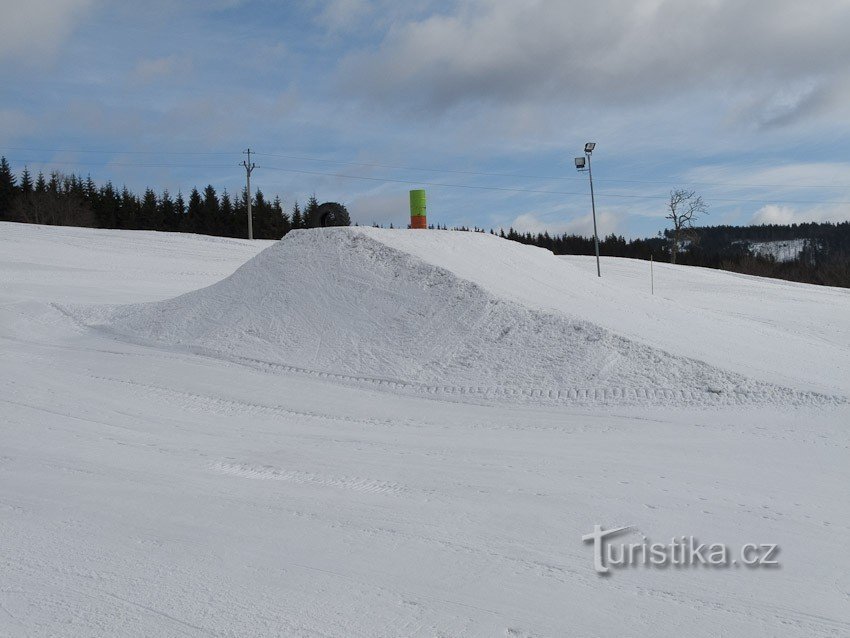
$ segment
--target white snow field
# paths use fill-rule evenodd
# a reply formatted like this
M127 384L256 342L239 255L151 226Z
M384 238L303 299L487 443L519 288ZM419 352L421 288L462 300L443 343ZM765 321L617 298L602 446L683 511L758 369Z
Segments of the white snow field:
M656 263L654 295L650 295L648 263L604 258L601 281L591 258L565 257L480 234L355 228L299 231L275 243L149 232L105 231L1 223L0 233L0 636L850 636L849 498L850 292ZM779 567L623 566L602 577L594 571L592 546L580 540L595 527L635 526L624 543L694 535L700 542L779 545Z
M809 245L810 240L801 238L789 240L780 240L760 242L750 242L749 245L750 252L755 255L763 257L773 257L776 261L783 262L793 261L799 258L800 253Z

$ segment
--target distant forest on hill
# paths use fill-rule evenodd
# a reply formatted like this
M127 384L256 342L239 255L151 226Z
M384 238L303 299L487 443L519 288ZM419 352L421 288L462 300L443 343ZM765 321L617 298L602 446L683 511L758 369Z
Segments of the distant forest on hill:
M211 185L200 191L194 187L187 196L166 191L159 194L148 188L140 197L125 187L117 188L110 182L99 186L90 178L53 172L48 177L40 173L34 176L25 168L17 178L5 158L0 158L0 220L42 224L118 229L151 230L194 233L228 237L247 238L247 209L248 195L245 190L234 196L224 191L219 195ZM313 196L302 211L297 201L291 212L285 211L279 198L268 200L258 188L252 199L253 236L258 239L278 239L294 228L306 228L305 213L319 205Z
M42 224L101 228L170 231L246 238L248 194L245 188L235 196L223 191L220 195L210 184L201 191L194 187L187 196L148 189L140 196L123 187L117 189L111 182L98 186L91 178L57 173L32 175L25 167L17 177L5 158L0 158L0 220ZM677 263L722 269L742 273L824 285L850 287L850 222L779 225L702 227L690 229L680 246ZM252 196L253 230L256 239L279 239L291 230L309 227L319 205L315 197L310 197L302 210L297 202L286 212L278 196L269 201L258 189ZM671 233L665 230L655 237L629 240L613 234L599 239L601 255L663 261L670 261ZM491 232L507 239L548 249L557 254L594 255L593 238L571 234L523 233L510 229ZM460 227L455 230L486 232L485 229Z
M689 230L677 259L677 263L726 270L746 274L831 286L850 287L850 221L836 223L806 223L786 225L767 225L696 227ZM671 231L665 230L656 237L630 240L612 234L600 239L600 255L609 256L670 261ZM575 235L521 234L512 229L499 235L519 242L546 248L557 254L594 255L594 238Z

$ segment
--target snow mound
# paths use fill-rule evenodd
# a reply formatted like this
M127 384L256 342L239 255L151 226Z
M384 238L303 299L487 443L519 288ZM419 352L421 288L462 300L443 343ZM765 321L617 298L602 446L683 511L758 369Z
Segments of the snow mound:
M481 282L513 278L533 280L542 267L562 268L564 276L585 277L547 252L480 234L347 228L294 231L239 268L233 275L211 286L164 301L120 306L73 308L66 310L85 324L137 342L188 349L272 371L300 372L407 393L422 393L471 400L503 400L637 404L710 405L771 402L788 404L830 401L828 397L769 384L620 335L584 317L498 295ZM477 259L460 274L422 258L435 241L456 254L472 249L495 259Z

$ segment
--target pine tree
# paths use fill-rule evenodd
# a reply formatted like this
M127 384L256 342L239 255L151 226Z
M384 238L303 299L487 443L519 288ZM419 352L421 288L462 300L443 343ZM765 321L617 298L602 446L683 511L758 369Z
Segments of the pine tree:
M89 174L85 183L84 190L84 197L88 200L90 204L94 204L98 194L96 186L90 174Z
M116 226L119 228L134 229L138 229L139 205L138 199L129 190L125 185L122 189L117 214Z
M179 221L177 217L174 202L171 197L169 192L166 188L159 199L158 208L158 216L161 221L161 227L159 230L173 231L177 230Z
M246 188L243 187L239 197L234 199L234 226L235 230L233 234L234 237L247 238L248 234L247 229L247 216L248 194Z
M319 225L317 212L319 207L315 194L312 194L303 213L303 223L305 228L311 228Z
M252 207L254 237L260 239L267 239L272 238L270 225L270 207L261 190L257 189Z
M33 191L33 183L31 175L26 166L24 167L21 177L20 190L21 194L27 195Z
M85 202L85 190L84 183L80 177L76 174L72 174L64 179L63 186L64 194L70 195L79 202Z
M175 226L175 230L182 232L186 232L187 224L187 208L181 191L179 191L174 203L176 219Z
M300 207L297 201L294 203L293 212L291 218L291 227L294 231L294 229L299 229L304 228L304 223Z
M34 190L35 193L44 193L48 192L48 185L43 173L40 170L35 181Z
M276 196L273 205L274 216L276 221L277 229L275 234L277 238L281 238L289 232L291 228L291 224L290 219L283 207L279 196Z
M162 223L159 217L159 209L156 194L152 189L148 188L145 192L139 209L138 228L148 230L154 229L158 230L162 230Z
M221 199L220 208L220 214L224 225L225 231L224 231L227 236L234 236L236 228L235 227L235 222L234 211L230 196L226 189L224 189Z
M226 229L220 217L220 207L216 191L212 185L208 185L204 190L203 199L203 221L199 232L212 235L222 235L226 233Z
M112 183L108 181L105 186L100 189L96 202L93 208L95 216L96 225L101 228L116 228L119 203L117 194Z
M52 171L50 175L50 179L47 185L47 189L50 194L54 196L58 195L60 191L61 186L60 185L61 178L60 174L56 171ZM38 191L38 184L35 190Z
M189 199L187 211L187 231L194 233L201 233L203 226L203 203L200 194L197 189L193 187Z
M17 192L16 183L16 178L11 169L5 157L0 157L0 220L7 220L12 218L12 209Z

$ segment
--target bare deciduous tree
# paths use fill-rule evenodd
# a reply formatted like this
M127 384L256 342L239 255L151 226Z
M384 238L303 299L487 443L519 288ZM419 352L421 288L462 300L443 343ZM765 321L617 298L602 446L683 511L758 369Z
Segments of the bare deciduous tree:
M690 236L689 229L693 228L693 223L703 214L707 214L708 205L693 190L677 189L670 192L670 199L667 206L669 212L665 217L672 221L673 229L671 248L671 263L675 264L681 242Z

